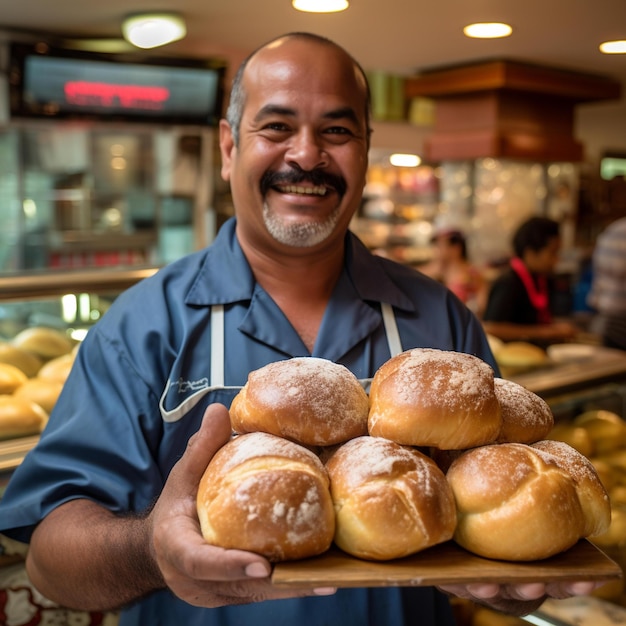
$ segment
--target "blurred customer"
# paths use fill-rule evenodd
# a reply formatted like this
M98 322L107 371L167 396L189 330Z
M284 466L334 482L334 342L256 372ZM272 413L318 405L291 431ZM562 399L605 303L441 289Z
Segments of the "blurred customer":
M494 281L490 290L483 319L483 325L488 333L505 341L522 340L545 345L570 339L576 334L577 330L573 324L565 321L554 321L551 309L551 277L558 261L561 244L559 225L556 221L542 217L533 217L522 224L514 235L512 243L515 256L511 259L509 268Z
M592 279L591 290L588 297L588 303L597 313L592 323L592 330L601 336L603 345L610 347L626 350L626 217L618 220L609 225L598 237L592 258Z
M455 229L445 229L435 233L431 241L434 247L434 257L431 263L421 268L423 272L447 286L467 307L480 317L484 311L487 297L487 286L481 271L468 260L466 236L459 230Z

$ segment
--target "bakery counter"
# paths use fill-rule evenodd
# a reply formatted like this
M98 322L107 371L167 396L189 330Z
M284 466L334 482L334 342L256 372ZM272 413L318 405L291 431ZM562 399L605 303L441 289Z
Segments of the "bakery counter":
M617 413L626 419L626 352L619 350L589 345L584 352L572 352L571 361L564 357L559 363L551 360L545 366L529 371L508 376L512 380L522 385L542 397L553 407L565 408L569 406L578 409L588 403L595 403L606 400Z

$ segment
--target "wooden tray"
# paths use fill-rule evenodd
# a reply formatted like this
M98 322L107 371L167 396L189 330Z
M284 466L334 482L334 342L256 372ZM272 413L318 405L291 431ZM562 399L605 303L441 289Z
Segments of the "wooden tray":
M408 557L391 561L375 562L354 558L335 548L317 557L298 561L278 563L274 568L272 579L274 585L287 587L360 587L411 586L426 586L480 582L511 583L570 581L597 581L614 579L622 577L622 570L618 565L587 540L581 540L569 550L546 560L529 562L507 562L481 558L466 551L453 542L444 543Z

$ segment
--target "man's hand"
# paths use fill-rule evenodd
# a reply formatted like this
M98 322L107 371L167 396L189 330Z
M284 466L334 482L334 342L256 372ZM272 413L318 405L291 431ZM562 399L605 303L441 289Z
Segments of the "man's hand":
M228 550L207 544L202 537L196 511L196 494L199 482L211 458L230 438L231 430L228 412L224 406L215 404L208 407L200 429L189 441L184 455L171 471L163 491L149 517L152 541L152 556L160 571L165 584L176 595L192 605L210 607L308 595L326 595L334 592L334 588L311 590L278 590L270 583L271 565L263 556L239 550Z
M452 585L438 587L441 591L458 597L467 599L511 615L525 615L537 610L548 597L562 599L578 595L588 595L600 585L593 582L582 581L578 582L556 583L530 583L514 585L500 585L493 583L477 583L466 585Z

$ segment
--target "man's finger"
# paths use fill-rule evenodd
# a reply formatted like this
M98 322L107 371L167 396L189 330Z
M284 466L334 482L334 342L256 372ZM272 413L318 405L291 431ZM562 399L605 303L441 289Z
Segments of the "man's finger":
M232 431L228 411L224 405L218 404L212 404L206 408L200 428L189 440L186 451L176 466L176 473L181 473L189 485L197 485L209 462L216 452L229 440Z

